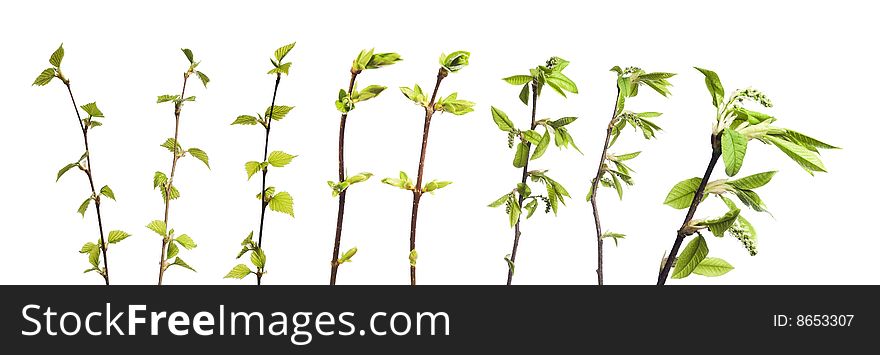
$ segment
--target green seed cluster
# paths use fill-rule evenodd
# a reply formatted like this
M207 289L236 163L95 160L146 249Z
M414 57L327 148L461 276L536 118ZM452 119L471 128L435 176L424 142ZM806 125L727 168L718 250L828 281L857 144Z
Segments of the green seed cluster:
M757 253L757 247L755 239L751 238L745 227L738 223L736 223L729 229L729 233L738 239L744 246L751 256L755 256Z
M737 90L734 94L734 101L737 106L741 105L746 99L756 102L763 106L768 108L773 107L772 101L762 92L756 89L752 88L748 88L743 90Z

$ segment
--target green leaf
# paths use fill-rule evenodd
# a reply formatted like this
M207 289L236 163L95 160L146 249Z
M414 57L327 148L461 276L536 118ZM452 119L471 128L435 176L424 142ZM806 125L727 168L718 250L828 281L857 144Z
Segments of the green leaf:
M488 207L492 207L493 208L498 207L505 204L505 203L509 198L509 194L506 194L489 204Z
M509 220L510 226L512 229L519 220L521 213L521 207L518 200L513 196L508 196L509 208Z
M696 191L701 182L701 178L695 177L678 182L671 190L663 203L677 209L684 209L690 207L691 204L695 196Z
M529 102L529 95L530 93L529 84L525 84L522 88L519 94L519 98L523 104L528 106Z
M492 105L491 110L493 120L500 130L508 132L513 132L515 129L514 123L508 118L507 114Z
M49 61L50 64L58 69L61 65L62 60L64 56L63 42L53 53L50 58Z
M841 149L806 135L789 129L785 129L785 136L791 141L797 144L808 148L831 149Z
M248 115L239 115L232 124L233 125L256 125L258 122L256 117Z
M194 157L201 161L210 169L209 160L207 153L202 150L198 148L190 148L186 151Z
M693 271L694 274L710 277L715 277L723 275L734 269L734 267L724 260L720 258L708 257L702 260Z
M164 173L160 171L156 171L154 175L153 184L154 182L154 189L160 186L164 186L167 181L167 177Z
M157 98L157 103L161 103L175 101L181 96L178 95L159 95Z
M89 251L89 261L92 266L98 269L100 260L101 250L99 247L95 247Z
M275 105L270 107L266 109L265 115L267 118L270 117L274 120L280 120L286 117L287 114L294 108L293 106Z
M261 163L256 161L250 161L245 163L245 168L248 176L248 180L255 174L263 169L263 167Z
M179 249L176 244L173 243L169 243L167 247L166 254L166 259L170 259L178 255L179 253Z
M565 126L577 120L577 117L564 117L559 119L551 121L549 123L552 127L557 128Z
M517 144L517 148L513 162L514 167L520 168L524 167L527 163L529 159L529 147L521 142Z
M191 64L194 64L194 59L193 52L189 49L185 48L181 48L182 51L185 55L188 60Z
M603 233L602 232L601 238L612 238L615 244L615 246L618 246L619 240L620 239L624 239L625 235L624 234L607 231Z
M31 85L43 86L47 85L53 79L54 79L56 74L55 69L51 68L46 68L48 69L43 70L34 81Z
M167 227L164 221L160 220L154 220L146 225L147 228L153 231L159 235L164 237L167 236Z
M794 143L772 136L767 136L766 138L784 153L797 163L812 176L814 172L826 172L824 165L818 155L814 152L806 148Z
M83 201L83 202L79 207L77 211L80 214L84 217L84 215L87 210L93 199L94 198L90 197Z
M747 152L748 140L745 136L733 129L728 128L723 131L721 139L722 153L722 157L725 164L725 171L728 176L733 176L738 173L743 163L746 152Z
M528 142L532 144L537 144L541 141L542 137L541 134L540 134L533 130L527 130L521 132L522 134L524 139Z
M174 261L171 265L177 265L185 268L190 270L194 272L196 272L196 270L189 265L185 263L182 259L178 257Z
M358 250L355 246L347 251L338 259L338 264L342 264L346 262L351 262L352 257L357 253Z
M113 244L117 243L127 238L132 235L120 230L113 230L109 232L108 237L108 243Z
M510 272L513 273L515 272L515 265L513 261L511 259L511 255L509 254L507 254L504 258L508 266Z
M291 162L296 156L286 153L282 151L274 151L269 154L268 159L268 163L275 167L281 167L285 166Z
M294 217L293 203L293 199L291 195L287 192L278 192L269 202L269 208L273 211L284 213Z
M463 68L469 64L469 60L470 52L464 51L456 51L449 54L450 55L441 54L440 61L440 65L446 69L451 72L456 72Z
M535 150L531 156L530 160L535 160L539 158L544 154L550 143L550 135L549 130L545 130L544 134L542 135L540 140L536 146Z
M768 171L747 176L736 180L728 181L727 184L739 189L746 190L752 190L763 186L770 182L771 180L778 171Z
M115 201L115 196L111 188L107 185L106 185L101 188L99 193Z
M675 267L671 278L678 279L688 277L706 257L708 253L708 247L706 242L702 235L697 235L693 240L692 239L680 254L675 263Z
M694 68L700 71L705 77L705 81L708 91L709 91L713 101L712 102L716 108L720 108L723 104L724 100L725 92L719 77L714 71L709 70L696 67Z
M732 209L726 213L722 216L714 219L706 220L698 224L707 226L712 233L717 237L722 237L724 233L733 225L739 215L740 211L739 209Z
M193 248L197 247L197 245L192 238L185 234L183 234L175 238L175 241L182 246L188 250L192 250Z
M279 62L281 62L291 50L295 47L296 43L297 42L292 42L294 43L287 44L283 46L282 46L275 50L274 55L275 59Z
M560 72L555 72L546 77L546 79L548 84L555 88L561 89L559 92L565 96L561 91L565 91L577 94L578 90L576 84L566 76Z
M359 91L357 97L352 97L352 99L355 103L365 101L373 98L377 96L388 87L376 85L370 85L365 88Z
M613 182L613 186L615 189L618 195L620 200L622 200L622 196L623 192L621 182L616 174L612 173L610 173Z
M88 253L89 253L94 249L96 249L100 247L96 244L92 242L87 242L82 246L80 251L78 252L83 254Z
M474 111L472 107L476 104L470 101L457 99L457 93L453 93L445 98L441 98L438 103L435 103L435 109L439 111L447 112L456 115L463 115Z
M95 102L91 102L81 106L82 109L91 117L104 117L104 115L98 108Z
M175 138L169 138L164 142L160 145L160 146L165 148L169 150L170 152L178 154L183 151L179 141L175 142ZM176 150L175 148L176 145Z
M527 210L527 214L526 218L530 218L534 213L535 212L538 205L538 200L534 198L533 198L523 207Z
M61 169L59 171L57 174L56 182L60 180L60 176L61 177L68 171L74 167L80 166L79 165L79 163L70 163L65 166Z
M210 81L209 77L207 75L200 71L196 71L195 73L196 73L200 80L203 84L204 87L207 87L207 85Z
M289 71L292 65L292 63L288 62L280 65L268 71L267 74L282 74L289 75Z
M264 269L266 261L266 256L264 252L263 252L261 248L258 248L253 250L251 254L250 259L253 265L259 269Z
M427 183L424 187L423 191L426 192L432 192L447 186L453 182L449 181L442 181L432 180L431 182Z
M229 278L242 279L249 275L252 272L247 265L243 264L238 264L231 269L224 278Z
M638 151L636 152L618 155L616 155L614 161L620 162L621 161L625 161L633 159L639 156L641 152L642 151Z
M514 76L507 77L503 79L505 81L510 84L515 85L521 85L530 83L533 79L530 75L512 75Z
M402 59L399 54L395 53L378 53L372 55L369 61L364 68L369 69L375 69L394 64Z

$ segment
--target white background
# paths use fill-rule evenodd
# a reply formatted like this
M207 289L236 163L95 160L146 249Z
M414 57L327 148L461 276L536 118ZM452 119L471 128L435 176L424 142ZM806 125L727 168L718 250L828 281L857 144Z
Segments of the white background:
M492 122L489 105L501 107L522 127L528 123L528 109L517 100L518 89L499 78L525 72L555 54L572 61L566 72L582 91L566 100L548 90L539 102L539 117L580 116L570 129L585 155L554 149L530 166L548 169L574 196L557 216L538 214L523 224L515 284L595 284L595 234L585 195L615 98L614 64L675 73L672 98L664 99L647 89L627 103L630 110L663 112L659 139L647 142L628 130L614 148L616 152L645 151L633 163L636 183L619 202L611 189L600 190L600 208L605 228L628 234L619 247L606 243L606 282L610 284L649 284L655 281L660 258L670 246L685 212L661 204L673 183L702 173L709 156L708 134L714 111L697 66L717 70L728 92L751 85L769 94L780 124L845 148L822 154L830 173L811 177L776 149L752 141L741 175L779 169L772 183L758 191L776 216L746 212L759 234L759 254L751 258L737 240L709 238L710 255L726 259L737 268L721 278L690 277L672 284L876 284L880 280L875 259L879 245L873 222L876 217L875 107L877 8L869 2L661 1L606 2L446 1L419 4L409 1L359 2L251 2L236 6L212 2L153 1L146 3L33 1L8 4L0 16L3 49L0 82L4 121L0 141L3 153L2 284L98 284L100 276L81 273L89 264L78 248L97 236L93 209L83 219L74 210L88 194L85 176L75 170L55 184L56 171L82 154L82 141L66 91L58 80L43 88L30 85L61 41L67 51L61 68L70 79L79 105L96 100L107 117L90 135L96 184L112 186L119 202L104 202L105 229L123 229L134 235L108 252L113 283L148 284L156 282L160 238L142 226L162 216L163 202L151 184L155 170L169 171L170 154L158 145L173 133L172 104L155 104L156 95L178 92L187 63L179 48L190 47L212 81L206 90L193 79L187 92L199 98L183 108L180 140L185 147L200 147L210 154L212 171L191 157L181 160L175 182L183 196L172 203L170 226L196 239L200 247L180 255L200 272L175 268L166 273L166 284L250 284L254 282L221 279L235 263L240 242L259 221L259 178L248 181L242 164L262 157L262 129L228 125L237 115L259 113L269 105L273 80L268 59L277 47L296 40L291 75L282 79L278 103L298 106L286 119L273 125L270 148L300 155L289 167L270 171L269 183L294 194L296 218L269 212L264 242L269 261L265 284L326 284L338 205L325 182L336 178L338 114L333 103L338 89L348 84L350 63L361 48L398 52L406 59L395 66L363 73L358 83L390 86L379 98L358 105L348 121L346 160L349 172L372 171L377 177L349 190L342 250L359 246L354 262L340 267L339 284L407 284L410 193L378 183L402 169L415 175L424 112L400 95L397 86L432 86L441 51L471 50L471 65L442 82L441 96L455 91L478 104L467 116L438 115L432 125L425 175L456 183L422 200L418 232L418 277L421 284L502 284L513 237L503 210L485 207L519 180L505 136ZM696 215L706 217L721 208L711 200Z

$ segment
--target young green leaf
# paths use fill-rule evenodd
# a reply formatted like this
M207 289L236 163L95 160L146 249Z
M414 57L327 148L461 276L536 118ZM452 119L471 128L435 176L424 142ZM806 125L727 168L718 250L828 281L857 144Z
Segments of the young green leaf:
M723 216L713 219L703 221L698 225L707 226L712 233L717 237L722 237L725 232L733 225L739 215L740 211L739 209L734 209L727 211Z
M161 103L168 102L176 101L181 96L177 95L159 95L157 98L157 103Z
M266 109L265 117L278 121L284 119L288 113L295 107L293 106L275 105L270 107Z
M747 176L736 180L728 181L727 184L732 186L738 189L745 190L752 190L763 186L770 182L776 173L776 171L769 171L760 173Z
M51 80L55 78L56 74L56 70L52 68L48 68L43 70L34 81L32 85L40 86L44 86L48 84Z
M800 145L772 136L767 136L766 139L768 140L811 175L815 172L826 172L824 165L818 155L814 152Z
M688 277L706 257L708 253L708 247L706 242L702 235L698 235L689 242L675 262L675 267L671 278L678 279Z
M355 246L347 251L338 259L338 263L341 264L352 261L352 257L357 253L358 250Z
M274 151L269 154L268 159L268 163L275 167L281 167L285 166L291 162L296 156L286 153L282 151Z
M104 117L104 114L100 111L95 102L91 102L81 106L82 109L91 117Z
M233 125L256 125L258 122L256 117L248 115L239 115L232 124Z
M519 168L524 167L527 163L529 159L529 147L521 142L517 144L517 148L513 162L513 166Z
M733 129L728 128L723 131L721 139L722 152L722 156L725 166L725 171L728 176L733 176L737 174L742 166L747 149L748 139L740 133Z
M297 42L292 42L294 43L287 44L283 46L278 48L274 53L274 56L277 62L281 62L291 50L295 47L296 43Z
M132 235L120 230L113 230L108 233L108 243L113 244L117 243L127 238Z
M410 265L413 267L415 267L417 262L418 256L418 254L416 250L411 250L408 257L409 259Z
M261 162L254 161L250 161L245 163L245 169L248 176L248 181L255 174L263 169L264 167Z
M56 68L60 68L62 60L64 56L64 52L63 43L62 43L51 56L49 60L49 63Z
M115 198L115 196L111 188L107 185L104 185L100 190L100 194L105 196L113 200L117 200Z
M155 220L146 225L146 227L159 235L164 237L167 236L167 227L164 221L160 220Z
M189 148L187 151L189 154L201 161L210 169L209 160L207 153L202 150L198 148Z
M503 79L505 81L510 84L515 85L522 85L530 83L533 79L530 75L512 75L514 76L507 77Z
M293 199L291 195L287 192L278 192L269 202L268 207L273 211L274 211L290 215L292 217L294 217L293 203Z
M203 84L204 87L206 87L210 80L208 76L207 75L200 71L196 71L195 73L196 73L200 80Z
M243 264L239 264L235 266L230 270L224 278L229 278L242 279L249 275L252 272L247 265Z
M373 98L377 96L387 88L384 86L374 85L370 85L365 88L359 91L357 96L352 98L353 102L360 102L368 100Z
M94 198L90 197L83 201L83 202L79 207L77 211L80 214L84 217L85 213L87 210L93 199Z
M171 243L167 245L166 254L166 259L170 259L178 255L179 253L179 249L176 244L172 243Z
M723 275L734 269L734 267L724 260L720 258L708 257L705 258L694 268L693 273L696 274L709 277L714 277Z
M197 245L192 238L185 234L183 234L173 239L180 245L188 250L191 250L198 246Z
M709 92L712 97L712 102L714 107L719 108L723 105L725 93L719 77L714 71L709 70L696 67L694 68L700 71L705 77L705 81L707 88Z
M182 52L183 52L190 63L190 64L194 64L194 59L193 52L189 49L185 48L181 48Z
M78 167L80 163L72 163L65 165L62 169L61 168L57 174L56 181L56 182L60 180L60 176L61 177L68 171L74 167Z
M508 132L512 132L515 131L515 126L514 124L503 111L493 106L492 105L491 110L493 120L500 130Z
M689 207L694 198L697 189L701 182L701 178L696 177L684 180L676 184L671 190L663 203L677 209L684 209Z
M442 181L432 180L431 182L427 183L424 187L422 191L424 192L428 192L433 193L434 191L447 186L453 182L449 181Z
M266 261L266 256L264 252L263 252L261 248L256 248L251 254L250 259L253 265L259 269L257 270L264 269Z
M185 268L190 270L194 272L196 272L196 270L186 263L180 258L179 257L175 259L173 263L169 264L172 265L177 265Z
M545 130L544 134L541 137L536 146L535 150L531 156L530 160L535 160L541 157L549 146L550 142L550 135L549 130Z
M469 60L470 52L464 51L455 51L448 55L444 54L441 54L440 59L440 65L450 72L456 72L463 68L469 64Z

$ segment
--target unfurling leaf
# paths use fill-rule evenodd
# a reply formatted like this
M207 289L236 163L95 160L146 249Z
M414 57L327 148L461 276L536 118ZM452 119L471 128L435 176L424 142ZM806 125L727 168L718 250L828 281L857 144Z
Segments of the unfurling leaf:
M188 250L191 250L197 247L197 245L192 238L185 234L182 234L174 239L177 243Z
M196 272L196 270L186 263L180 258L179 257L175 259L173 263L169 264L172 265L177 265L185 268L190 270L194 272Z
M714 107L719 108L723 105L725 93L724 89L718 76L714 71L694 67L699 71L705 76L705 81L707 88L709 92L712 97L712 102Z
M149 229L153 231L159 235L164 237L167 236L167 227L164 221L160 220L154 220L147 225L145 226Z
M55 78L56 74L56 70L52 68L48 68L43 70L34 81L32 85L40 86L44 86L48 84L51 80Z
M344 253L338 260L338 264L342 264L346 262L350 262L352 261L352 257L357 253L358 250L355 246Z
M107 185L106 185L102 187L100 191L100 194L105 196L113 200L117 200L115 198L115 196L111 188Z
M439 62L442 67L451 72L456 72L463 68L469 64L469 60L470 52L464 51L456 51L448 55L441 54Z
M63 43L54 51L49 60L49 63L56 68L60 68L64 55L64 52Z
M431 182L427 183L424 187L422 191L424 192L428 192L432 193L436 190L447 186L453 182L449 181L442 181L432 180Z
M411 252L409 254L409 261L411 266L414 267L415 267L417 262L418 256L418 254L416 250L411 250Z

